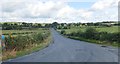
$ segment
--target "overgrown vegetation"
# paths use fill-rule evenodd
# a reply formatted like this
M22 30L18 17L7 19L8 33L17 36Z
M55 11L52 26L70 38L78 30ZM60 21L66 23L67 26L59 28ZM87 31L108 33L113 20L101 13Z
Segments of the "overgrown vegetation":
M3 30L2 34L5 35L5 40L1 41L5 43L5 46L2 50L2 55L3 53L2 60L6 60L12 58L13 58L27 54L28 54L34 51L40 50L40 49L45 47L48 46L51 40L51 38L49 28L40 28L42 29L27 30L27 28L25 32L25 30L18 31L20 30ZM10 32L5 32L8 31Z
M33 51L39 50L44 47L47 46L48 46L49 42L50 44L51 38L49 27L50 29L51 25L52 24L42 23L34 23L18 22L1 22L0 25L0 32L2 32L2 34L0 35L5 36L5 40L3 40L1 41L2 47L0 47L1 50L2 48L2 53L3 55L2 60L6 60L10 58L12 58L23 55L30 53Z
M49 33L45 31L44 32L40 32L39 30L39 32L28 35L22 36L23 35L12 36L12 34L8 35L9 36L5 38L6 48L6 50L10 49L8 50L13 50L14 48L18 51L24 49L28 47L33 47L28 45L39 44L40 43L49 36ZM47 31L48 31L48 30L47 29Z
M111 24L105 24L107 25L100 23L87 23L83 25L81 24L76 23L78 24L74 24L68 25L70 24L64 24L64 26L59 25L58 27L58 31L62 34L69 38L80 40L90 42L92 43L103 44L105 45L106 43L106 45L119 46L118 44L120 44L120 32L118 31L119 25L120 24L109 25ZM68 28L63 28L63 27L67 27ZM106 23L108 22L104 22L102 23Z

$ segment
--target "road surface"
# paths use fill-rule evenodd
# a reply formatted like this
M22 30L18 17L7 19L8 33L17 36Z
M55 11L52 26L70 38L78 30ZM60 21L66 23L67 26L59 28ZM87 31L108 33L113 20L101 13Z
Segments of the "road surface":
M17 58L8 60L5 62L118 62L118 53L117 48L109 47L102 47L99 45L85 42L71 39L67 38L66 38L62 36L57 32L53 29L51 29L53 40L54 42L52 43L47 47L42 50L41 50L37 52L32 53L28 55L26 55L22 57Z

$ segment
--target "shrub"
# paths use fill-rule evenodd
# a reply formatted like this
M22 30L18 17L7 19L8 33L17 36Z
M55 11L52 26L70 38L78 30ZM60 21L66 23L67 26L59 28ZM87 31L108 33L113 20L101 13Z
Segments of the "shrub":
M61 34L65 34L65 30L61 30Z
M90 27L86 28L86 29L84 33L85 37L85 38L92 39L97 38L95 36L97 32L96 29L92 28L93 27Z
M71 34L67 34L68 38L69 36L73 36L81 38L89 39L102 41L111 43L115 42L119 43L120 41L120 32L115 33L101 32L96 31L96 29L90 27L86 29L85 32L80 31L69 33Z
M39 44L40 43L49 36L50 33L48 32L43 33L45 34L41 33L34 34L28 35L23 35L25 36L18 34L20 35L15 36L9 35L9 36L5 38L6 50L11 50L16 49L18 51L25 49L28 47L32 47L32 44Z

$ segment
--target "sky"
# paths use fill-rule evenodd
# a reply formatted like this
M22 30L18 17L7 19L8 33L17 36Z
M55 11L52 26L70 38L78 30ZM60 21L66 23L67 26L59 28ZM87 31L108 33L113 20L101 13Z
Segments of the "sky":
M85 23L90 22L94 22L111 21L118 21L118 3L120 0L89 0L59 0L2 0L0 3L1 7L0 8L0 22L24 22L41 23L50 23L54 22L65 23L75 23L80 22Z

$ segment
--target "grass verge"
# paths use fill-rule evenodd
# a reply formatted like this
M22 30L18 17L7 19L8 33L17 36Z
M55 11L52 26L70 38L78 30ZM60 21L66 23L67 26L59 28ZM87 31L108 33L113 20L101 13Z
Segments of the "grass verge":
M68 38L77 40L84 41L97 44L103 45L116 47L120 47L120 44L119 44L115 42L116 43L111 43L104 41L95 40L82 38L80 37L69 36L65 36Z
M19 57L30 54L31 53L36 52L40 50L41 50L46 47L51 43L52 37L50 36L46 38L42 43L35 45L33 46L35 47L31 47L21 51L16 51L12 50L14 51L8 51L4 53L6 54L2 56L2 61L4 61L10 59L16 58Z

